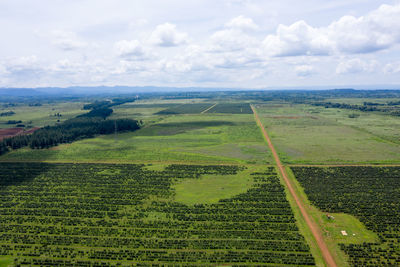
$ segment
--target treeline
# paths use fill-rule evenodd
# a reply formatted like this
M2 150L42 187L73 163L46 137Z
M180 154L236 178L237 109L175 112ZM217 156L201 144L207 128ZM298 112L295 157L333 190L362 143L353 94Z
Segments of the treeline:
M11 111L6 111L8 112L4 112L0 113L0 117L7 116L11 116L15 114L15 112Z
M104 119L111 115L113 112L113 110L109 108L105 107L104 108L100 108L92 109L90 112L77 116L77 118L88 118L99 117Z
M92 103L84 105L83 109L85 110L89 110L102 109L108 108L130 102L134 102L136 99L136 97L126 97L122 98L115 98L110 101L111 100L96 101Z
M8 152L10 148L15 149L28 146L33 149L37 149L48 148L59 144L72 142L81 139L94 137L95 135L104 134L110 134L115 132L130 131L134 131L140 128L139 122L135 120L129 119L105 120L100 117L80 117L65 121L64 123L54 126L47 126L36 131L30 135L20 135L4 139L0 144L0 155Z
M321 106L327 108L338 108L343 109L356 110L366 112L370 112L374 111L381 112L391 115L396 116L400 116L400 110L397 106L396 108L397 102L390 102L386 104L377 103L371 102L364 102L363 105L359 105L342 103L322 102L316 102L314 103L310 103L311 105L316 106Z

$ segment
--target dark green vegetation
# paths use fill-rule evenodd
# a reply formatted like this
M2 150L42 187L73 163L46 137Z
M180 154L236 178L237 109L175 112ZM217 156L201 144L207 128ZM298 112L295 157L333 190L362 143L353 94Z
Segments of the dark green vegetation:
M252 172L250 176L254 181L253 186L246 192L213 204L185 205L174 200L175 192L172 185L186 179L200 179L203 175L230 176L244 171L244 167L230 166L171 165L159 170L140 165L11 163L2 163L0 177L0 255L15 259L14 263L33 266L46 265L56 266L73 265L88 266L95 263L103 266L140 263L144 265L155 263L162 264L205 265L232 264L236 265L247 264L255 265L268 264L276 266L292 266L314 265L314 260L304 239L299 232L291 209L274 168L268 168L261 172Z
M221 103L217 104L209 110L208 109L207 113L220 113L239 114L251 114L253 113L248 103Z
M389 114L390 115L396 116L400 116L400 108L399 101L396 102L392 101L388 101L387 103L383 104L384 103L369 102L365 102L361 105L354 104L340 103L324 102L320 102L312 103L312 105L317 106L322 106L326 108L337 108L355 110L366 112L370 112L375 111Z
M206 110L212 106L214 104L206 103L198 103L194 104L184 104L176 106L171 107L167 109L157 112L156 114L160 115L164 115L183 114L197 114L202 112Z
M11 111L6 111L8 112L4 112L0 113L0 117L7 116L11 116L15 114L15 112Z
M323 211L328 212L342 212L354 215L357 218L370 230L374 232L379 236L379 243L347 244L342 244L341 247L348 256L351 266L400 266L400 260L400 167L333 167L327 168L305 167L291 167L297 179L304 188L307 195L311 202L317 207Z
M126 103L133 102L138 98L134 97L128 97L124 96L126 97L115 98L110 101L111 100L100 100L102 101L97 100L92 103L84 105L83 108L85 110L95 110L108 109L111 107L121 105Z

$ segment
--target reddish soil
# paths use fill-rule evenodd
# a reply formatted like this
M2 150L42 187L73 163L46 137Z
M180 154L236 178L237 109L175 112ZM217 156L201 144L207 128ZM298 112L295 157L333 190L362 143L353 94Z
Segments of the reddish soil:
M262 131L264 137L267 142L270 149L273 154L276 163L278 167L280 173L284 180L288 190L294 199L307 225L311 231L315 239L320 250L327 265L333 267L337 267L337 266L323 238L321 231L311 217L307 212L304 205L296 193L288 177L286 172L272 143L254 108L251 106L257 123Z
M35 127L35 128L30 129L26 131L25 132L23 128L16 128L0 129L0 141L5 138L11 137L19 135L23 135L30 134L39 129L39 127Z

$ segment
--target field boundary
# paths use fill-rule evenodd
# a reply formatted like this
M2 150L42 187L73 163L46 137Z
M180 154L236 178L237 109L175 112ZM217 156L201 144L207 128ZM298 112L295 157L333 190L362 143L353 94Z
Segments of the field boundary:
M287 174L271 141L253 105L250 106L252 110L257 124L260 128L265 139L272 153L279 171L285 183L286 187L295 201L296 204L300 211L302 216L316 241L318 246L327 265L333 267L337 267L337 266L323 238L321 231L306 210L303 203L297 195L289 179Z

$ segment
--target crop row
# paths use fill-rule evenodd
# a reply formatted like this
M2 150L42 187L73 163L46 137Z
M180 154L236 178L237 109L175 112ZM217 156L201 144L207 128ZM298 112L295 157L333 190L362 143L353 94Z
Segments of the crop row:
M368 243L348 245L342 244L341 247L349 257L350 263L354 266L400 266L400 218L399 214L400 208L400 167L363 167L335 167L327 168L305 167L294 167L292 169L296 177L303 187L311 202L323 211L332 212L342 212L354 215L370 230L374 231L380 239L378 243Z
M252 173L254 184L248 191L214 204L198 204L189 206L174 201L175 192L172 185L183 179L201 179L203 174L220 175L234 175L243 171L245 167L212 165L206 166L184 165L171 165L160 171L150 170L144 165L76 164L0 163L2 170L0 174L0 254L14 257L17 265L74 265L96 264L102 262L106 264L147 263L155 262L191 264L250 264L269 263L285 265L313 265L314 261L307 244L297 228L294 217L274 168L267 168L265 172Z
M157 113L156 114L160 115L164 115L183 114L196 114L200 113L213 105L212 103L196 103L194 104L183 104L181 105L168 108Z
M221 103L219 104L218 104L206 112L209 113L221 113L240 114L251 114L253 113L249 103Z

